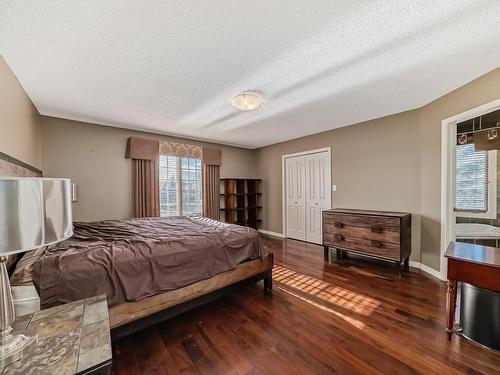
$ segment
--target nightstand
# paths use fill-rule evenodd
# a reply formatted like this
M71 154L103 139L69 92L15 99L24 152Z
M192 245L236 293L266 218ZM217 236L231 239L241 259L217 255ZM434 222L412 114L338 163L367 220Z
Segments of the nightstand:
M107 303L105 294L62 305L19 317L15 321L13 327L14 332L25 329L30 333L38 335L38 343L31 352L26 353L21 359L0 370L1 375L14 374L96 374L102 375L110 373L112 360L112 355Z

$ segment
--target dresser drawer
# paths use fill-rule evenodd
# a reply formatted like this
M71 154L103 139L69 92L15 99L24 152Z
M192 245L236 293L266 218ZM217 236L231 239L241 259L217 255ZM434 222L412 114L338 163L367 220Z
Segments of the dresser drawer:
M400 246L397 244L389 243L377 240L372 240L360 238L356 238L348 237L338 233L337 234L329 233L324 233L324 244L332 247L355 251L397 261L400 261Z
M372 216L364 215L352 215L331 213L325 212L323 216L324 224L327 225L332 225L336 227L354 228L362 228L367 229L371 232L376 233L382 233L393 232L400 233L401 229L401 223L399 218L395 217Z
M361 216L338 214L325 214L323 218L323 229L325 233L338 234L351 238L357 238L367 240L374 240L399 245L400 243L400 222L399 218L385 217L369 216L365 215Z

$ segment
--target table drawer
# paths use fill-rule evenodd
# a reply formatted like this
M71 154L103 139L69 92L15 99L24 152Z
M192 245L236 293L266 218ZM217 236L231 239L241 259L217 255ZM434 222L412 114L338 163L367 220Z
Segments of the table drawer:
M400 247L399 245L382 241L348 237L339 233L335 234L331 233L324 233L324 244L328 246L360 252L388 259L399 261L401 256Z

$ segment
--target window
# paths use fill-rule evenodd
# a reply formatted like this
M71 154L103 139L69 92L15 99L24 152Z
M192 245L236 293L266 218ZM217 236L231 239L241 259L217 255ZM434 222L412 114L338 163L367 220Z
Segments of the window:
M189 158L177 158L180 160L181 168L181 195L182 199L181 210L182 214L188 214L195 215L193 214L201 215L202 211L202 186L201 159Z
M475 151L474 144L470 143L471 144L457 145L456 150L456 201L455 210L459 217L496 218L496 151Z
M185 215L201 215L202 211L202 186L201 159L185 157L179 157L168 155L160 155L159 166L159 180L160 216Z

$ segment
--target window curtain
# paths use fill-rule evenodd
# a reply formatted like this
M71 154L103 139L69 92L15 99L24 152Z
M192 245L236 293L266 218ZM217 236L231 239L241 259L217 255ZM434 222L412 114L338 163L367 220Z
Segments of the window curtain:
M135 137L129 137L127 144L126 158L132 159L132 183L133 217L160 217L159 194L159 179L158 170L159 148L159 140Z
M203 216L213 219L218 220L220 219L220 175L221 151L219 148L209 147L203 147L202 153L203 173Z

